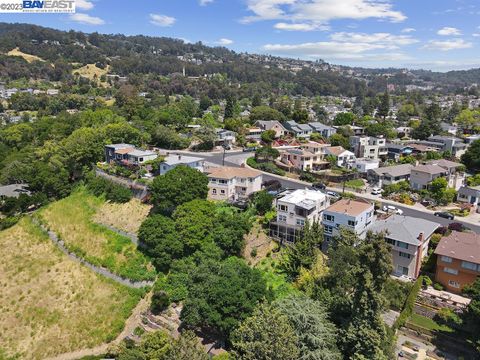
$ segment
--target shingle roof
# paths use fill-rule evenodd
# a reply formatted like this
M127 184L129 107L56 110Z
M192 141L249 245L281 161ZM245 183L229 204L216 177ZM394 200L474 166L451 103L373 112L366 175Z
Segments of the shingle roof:
M418 246L420 244L419 237L422 232L425 238L429 238L441 224L419 218L397 215L393 215L384 220L378 220L371 226L370 230L377 233L386 232L386 237L394 240L398 240L406 243Z
M453 231L450 235L441 239L435 251L435 254L450 257L456 259L470 262L480 264L480 235L475 233L465 232L459 232Z
M27 190L28 186L27 184L12 184L10 185L0 186L0 197L2 196L7 197L11 197L18 198L21 193L30 194L30 191Z
M391 166L387 167L379 168L372 170L374 172L378 175L381 176L385 174L391 175L391 176L395 177L409 175L414 166L410 164L400 164L402 165Z
M436 160L432 160L427 162L427 164L432 165L437 165L441 167L448 168L454 168L461 167L462 165L462 164L448 160L444 159L440 159Z
M326 151L333 155L338 156L345 152L346 150L341 146L331 146L326 148Z
M437 165L420 165L413 168L412 167L412 171L416 171L428 173L433 175L436 174L441 174L446 172L446 169L443 168Z
M169 154L164 160L163 162L170 166L178 165L183 164L188 164L196 162L204 161L204 159L203 158L188 156L176 154Z
M256 170L240 167L241 168L231 167L218 167L216 168L211 168L207 171L209 178L213 178L230 179L237 177L244 178L253 178L262 175L262 173Z
M341 199L326 209L326 211L338 213L347 214L352 216L356 216L374 207L371 203L363 201L350 199Z
M135 148L135 146L134 145L121 143L122 144L114 144L106 145L107 147L114 148L116 150L131 148Z

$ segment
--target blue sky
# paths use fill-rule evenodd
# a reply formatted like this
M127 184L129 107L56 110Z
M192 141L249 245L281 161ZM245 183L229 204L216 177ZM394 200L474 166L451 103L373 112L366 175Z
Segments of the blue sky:
M438 70L465 69L480 66L480 1L476 0L135 0L76 0L77 14L0 14L0 21L31 23L66 30L73 29L88 32L139 34L180 38L192 42L201 41L208 45L221 45L237 51L268 54L313 60L321 58L331 63L367 67L402 67Z

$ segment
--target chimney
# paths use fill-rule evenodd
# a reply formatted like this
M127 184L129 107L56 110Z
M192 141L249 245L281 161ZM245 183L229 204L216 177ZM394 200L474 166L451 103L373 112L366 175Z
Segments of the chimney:
M420 233L417 239L421 242L419 243L423 243L424 239L424 232L420 232Z

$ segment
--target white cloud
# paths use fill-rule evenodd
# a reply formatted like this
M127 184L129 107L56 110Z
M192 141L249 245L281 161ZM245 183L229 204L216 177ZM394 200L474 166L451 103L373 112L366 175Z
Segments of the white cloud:
M243 18L242 22L246 23L263 20L280 20L303 24L326 25L332 20L339 19L353 19L358 20L370 18L375 18L387 20L394 22L400 22L406 19L406 16L401 12L393 10L391 3L381 0L277 0L247 0L248 10L254 14ZM303 26L300 31L305 31Z
M230 39L226 38L223 38L219 39L216 43L216 44L224 46L230 45L234 43L234 41Z
M202 6L205 6L209 4L214 2L214 0L199 0L199 4Z
M432 40L428 42L424 47L423 45L423 49L436 50L444 51L448 51L460 49L464 49L473 47L473 44L462 39L453 39L449 40L442 41L436 40Z
M87 11L92 9L94 6L94 5L91 1L83 0L76 0L75 3L76 10L77 9L79 9Z
M480 37L480 33L473 33L472 36L475 37Z
M306 31L323 30L327 30L330 28L327 26L320 26L315 24L307 23L291 23L279 22L274 25L274 29L275 28L279 30L290 31Z
M452 27L445 27L439 30L438 30L437 34L443 36L458 36L462 35L461 31L459 29Z
M412 28L405 28L400 31L403 33L411 33L416 31L416 29Z
M173 17L167 16L168 15L156 14L151 14L149 15L150 19L150 23L157 26L164 27L169 27L173 25L176 21L177 20Z
M81 13L75 13L70 15L70 19L73 21L84 24L91 25L101 25L106 24L104 20L98 17L91 16L87 14Z
M388 33L376 33L370 34L362 33L340 32L338 33L334 33L329 37L334 41L341 42L364 43L373 43L384 46L386 48L392 49L393 48L397 48L401 46L410 45L418 42L418 40L413 38L408 35L395 35Z

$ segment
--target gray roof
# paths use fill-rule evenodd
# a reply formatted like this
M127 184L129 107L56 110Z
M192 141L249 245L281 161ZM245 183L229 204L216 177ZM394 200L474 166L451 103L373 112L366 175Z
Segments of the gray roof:
M312 122L308 124L311 127L316 130L336 130L336 129L330 126L323 124L319 122Z
M463 164L459 163L444 159L439 159L437 160L432 160L427 162L428 165L437 165L443 168L448 168L446 169L461 167L462 165Z
M128 151L128 155L133 156L139 157L144 156L156 155L158 154L152 151L145 151L136 149L129 152Z
M110 148L114 148L116 150L124 149L129 148L133 148L136 146L129 144L125 144L121 143L123 144L113 144L105 145Z
M163 162L164 163L170 166L180 165L185 164L189 164L197 162L204 161L204 159L203 158L187 156L175 154L171 154L167 156Z
M379 168L371 170L374 172L379 176L381 176L385 174L387 174L393 177L403 176L408 175L411 173L411 169L415 167L414 166L410 164L403 164L399 165Z
M463 186L458 190L458 194L462 194L466 196L473 196L477 197L480 192L480 186L471 187L469 186Z
M384 220L377 220L370 228L371 231L376 233L387 232L386 237L390 239L400 241L417 246L421 243L418 238L422 232L425 238L429 238L441 224L439 224L431 221L413 217L397 215L393 215Z
M12 185L0 186L0 197L11 197L18 198L22 192L28 195L31 193L27 190L28 186L27 184L10 184Z
M421 165L414 167L412 170L426 173L434 175L437 174L442 174L447 172L448 171L444 168L440 166L436 165Z
M265 130L270 130L273 126L278 125L282 127L283 127L279 121L275 120L259 120L255 122L255 124L259 124L257 125Z

